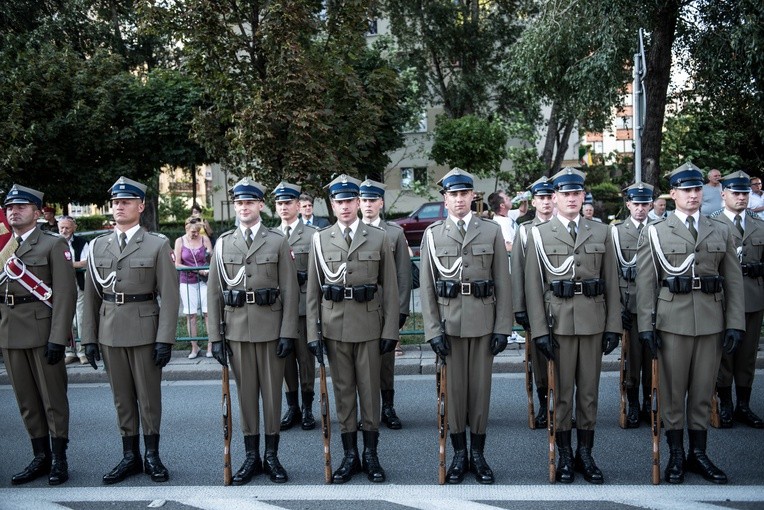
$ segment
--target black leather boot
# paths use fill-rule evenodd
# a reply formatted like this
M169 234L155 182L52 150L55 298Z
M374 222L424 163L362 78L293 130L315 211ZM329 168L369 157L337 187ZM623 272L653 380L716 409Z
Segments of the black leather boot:
M49 485L59 485L65 482L69 479L66 452L68 442L68 438L52 438L52 459L49 477Z
M601 471L597 466L591 454L594 440L594 430L587 430L577 429L577 446L576 455L574 463L574 469L583 474L586 481L593 484L600 484L604 483L604 478Z
M140 453L140 448L139 435L133 436L122 436L123 450L123 457L119 464L102 478L102 482L108 485L117 483L122 481L128 476L139 474L143 471L143 465Z
M544 387L540 387L536 389L539 402L539 408L536 416L534 422L534 429L546 429L548 424L547 419L548 410L547 405L548 392L548 388Z
M686 467L687 471L693 472L701 475L704 479L717 484L727 484L727 475L713 464L706 454L707 434L707 430L688 430L689 448L689 454L687 458Z
M152 481L157 482L165 482L169 480L169 472L163 464L160 458L158 449L160 436L157 433L152 435L144 435L145 454L144 461L144 472L150 476Z
M259 452L260 440L260 435L248 435L244 437L244 442L246 455L245 460L240 469L234 475L232 481L233 485L246 485L255 476L263 473L263 466Z
M446 478L447 483L452 484L458 484L462 482L467 471L468 467L466 436L466 431L454 434L450 434L452 444L454 451L453 461L447 471Z
M389 429L398 430L402 428L402 424L396 413L394 406L394 390L381 390L382 404L381 420Z
M287 473L280 463L277 454L278 454L279 436L278 434L269 435L265 434L265 449L263 467L265 473L270 475L270 480L275 483L283 483L287 481L288 477Z
M470 457L469 466L470 472L474 474L477 482L483 484L490 484L494 483L494 476L484 457L484 449L486 438L486 434L480 434L470 433Z
M640 420L639 392L639 388L627 388L627 395L628 407L626 421L626 428L638 428Z
M363 472L367 473L368 478L371 482L378 483L384 482L386 479L385 471L380 465L377 452L379 433L378 431L363 431L364 449L362 455L362 468Z
M736 386L737 403L737 407L735 408L733 416L734 420L753 428L764 428L764 421L759 417L750 409L749 404L752 387L746 387Z
M290 391L285 393L287 405L288 406L286 411L280 422L280 430L283 431L290 429L295 425L301 422L301 414L298 402L298 391Z
M361 472L361 465L359 459L359 453L357 447L357 431L342 433L341 436L344 452L344 456L341 465L333 474L333 483L344 483L350 480L354 474Z
M48 435L44 437L36 438L31 439L34 457L28 466L22 471L12 476L11 484L18 485L28 483L42 476L50 473L52 460L51 456L50 439Z
M558 465L556 471L556 481L563 483L572 483L574 479L573 453L571 443L572 433L571 429L566 431L557 431L555 436L558 453Z
M316 426L316 421L312 412L312 405L314 398L314 392L311 391L307 392L302 392L302 413L301 418L302 424L301 426L303 430L313 430Z
M665 434L669 449L669 459L664 472L664 478L666 482L673 484L681 484L684 480L685 453L683 443L683 428L676 430L667 430Z
M731 385L726 387L717 387L718 405L718 410L720 421L720 428L731 428L733 425L733 412L732 389Z

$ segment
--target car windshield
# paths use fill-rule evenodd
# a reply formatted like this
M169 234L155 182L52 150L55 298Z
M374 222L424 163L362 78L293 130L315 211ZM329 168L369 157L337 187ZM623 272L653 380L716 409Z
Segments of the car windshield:
M417 214L420 219L439 218L440 214L440 204L434 204L428 205L422 207Z

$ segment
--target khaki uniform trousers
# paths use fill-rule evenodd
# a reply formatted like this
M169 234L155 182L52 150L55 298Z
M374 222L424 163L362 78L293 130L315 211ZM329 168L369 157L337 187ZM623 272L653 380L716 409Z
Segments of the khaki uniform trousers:
M602 352L602 334L573 336L557 335L555 337L560 346L555 349L556 363L556 386L557 390L556 403L556 418L558 431L572 430L572 417L574 394L577 426L578 430L595 430L598 406L599 383L601 370Z
M745 314L746 326L746 333L743 341L732 356L722 355L720 370L717 385L721 387L730 387L733 383L733 378L735 386L750 388L753 384L755 367L760 337L760 331L764 314L764 310Z
M6 369L18 403L19 409L30 439L45 437L68 438L69 424L69 404L67 396L67 381L66 366L63 360L55 365L49 365L45 356L45 346L35 348L19 349L2 349Z
M694 337L661 332L662 346L659 352L659 367L660 379L659 383L661 416L666 430L682 430L686 424L688 430L707 430L709 422L712 394L721 359L721 333Z
M548 362L546 358L536 347L531 338L530 334L526 333L526 340L529 344L529 350L531 365L533 371L534 379L537 388L548 388L548 374L547 372Z
M641 379L644 394L649 394L651 390L651 379L652 381L651 367L652 355L648 346L639 341L638 334L637 314L631 314L632 318L632 327L629 332L629 340L626 387L639 389Z
M135 347L111 347L101 343L101 351L107 370L120 430L121 436L134 436L140 434L139 421L144 435L154 435L160 433L162 409L161 394L161 369L157 367L153 359L154 343Z
M380 389L383 391L390 390L394 390L394 383L395 361L396 357L394 351L381 355L381 374Z
M471 432L477 434L485 434L487 429L491 391L493 356L490 352L490 334L485 336L468 338L446 336L450 346L450 354L446 357L447 371L448 422L451 434L464 432L468 424Z
M341 433L358 431L358 403L360 402L361 421L364 431L378 431L380 419L380 364L379 341L373 340L362 342L344 342L326 339L325 344L327 349L334 392L337 416Z
M298 322L298 337L295 341L295 351L285 358L285 363L284 376L286 387L288 392L298 391L314 393L315 383L315 359L308 349L307 345L306 316L300 316Z
M262 398L263 417L264 431L266 435L275 435L280 433L280 418L282 398L281 388L284 375L284 359L277 358L276 351L278 340L263 342L248 342L228 341L232 351L231 364L238 392L241 428L244 436L258 435L260 418L258 401Z

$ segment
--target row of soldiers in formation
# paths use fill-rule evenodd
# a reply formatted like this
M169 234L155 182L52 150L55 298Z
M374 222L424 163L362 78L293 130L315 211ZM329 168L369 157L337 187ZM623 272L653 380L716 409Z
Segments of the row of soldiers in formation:
M714 219L699 216L703 172L688 163L670 173L670 186L677 210L668 219L646 224L653 188L640 182L624 190L630 218L613 228L580 217L586 176L576 169L565 169L530 186L537 218L518 229L510 265L499 226L472 213L473 176L456 168L439 181L449 217L428 227L421 245L421 298L426 341L448 363L448 423L454 454L446 475L447 483L460 483L468 471L481 483L492 483L495 477L484 456L493 358L506 348L514 319L526 329L536 348L531 349L541 404L536 426L543 427L545 400L544 359L555 359L557 481L571 483L577 471L591 484L605 480L592 455L602 354L614 351L624 329L640 342L631 342L628 388L628 426L639 425L639 381L645 377L644 359L659 357L661 411L670 453L663 477L670 483L682 483L686 469L720 484L727 478L705 455L709 410L716 383L724 426L734 418L759 428L763 423L748 407L764 303L764 224L744 213L751 182L742 171L724 179L725 209ZM373 483L387 479L377 455L380 419L391 428L401 428L393 406L393 351L409 310L412 265L401 229L379 219L385 186L342 175L327 185L337 224L319 231L302 224L297 216L299 186L283 182L273 192L282 227L268 230L259 222L265 193L261 185L245 177L231 189L239 227L220 236L211 264L208 292L210 324L226 323L225 342L217 328L210 331L213 355L223 364L230 362L237 385L246 456L232 483L240 485L265 472L274 483L289 479L278 458L279 431L299 423L313 429L314 359L329 358L344 457L331 479L340 484L363 471ZM145 471L157 483L170 477L158 454L161 407L161 370L169 360L178 315L178 278L168 240L138 227L146 186L122 177L110 190L116 229L91 243L85 301L82 341L91 365L105 357L123 444L123 458L102 480L107 485ZM35 457L11 482L18 485L46 475L53 486L67 480L68 406L63 351L74 310L74 278L68 248L61 239L35 229L43 194L15 185L4 204L26 272L50 287L47 303L22 285L23 278L5 278L5 297L0 300L0 343ZM280 421L282 380L287 388L287 413ZM260 457L260 399L263 413L264 455ZM578 432L575 456L571 447L574 409ZM737 386L738 408L731 410L732 380ZM145 458L141 459L139 432L144 430ZM689 455L684 450L684 428L688 429ZM358 429L363 436L363 454L358 451Z

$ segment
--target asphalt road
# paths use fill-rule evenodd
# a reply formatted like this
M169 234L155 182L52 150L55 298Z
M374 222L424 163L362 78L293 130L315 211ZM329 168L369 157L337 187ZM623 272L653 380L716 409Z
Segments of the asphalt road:
M243 487L222 487L223 446L220 411L221 391L219 381L171 381L163 384L163 419L160 451L172 477L167 484L153 484L146 475L135 476L116 486L102 486L101 477L121 459L121 443L108 384L70 384L71 426L69 455L70 481L52 489L45 478L22 487L10 486L10 477L31 461L31 449L10 386L0 386L0 508L133 509L152 505L172 509L201 508L284 508L337 509L363 507L368 509L407 508L568 508L764 508L764 431L740 427L722 431L710 429L708 455L729 475L730 485L717 487L690 473L682 486L650 485L651 446L649 429L623 430L617 426L617 371L602 374L598 428L596 432L594 455L607 480L605 486L590 486L579 476L571 486L547 484L546 431L530 431L527 424L523 374L495 374L486 456L496 476L496 485L481 486L468 476L462 485L441 487L437 484L434 376L427 375L397 376L396 407L405 427L399 431L381 430L379 453L389 481L384 484L370 484L364 475L357 475L349 484L328 486L323 483L321 432L295 429L281 433L280 459L291 479L284 485L273 484L263 475ZM236 404L234 410L233 471L243 462L244 452ZM758 371L751 406L764 415L764 372ZM335 425L332 439L333 467L338 467L342 455L339 431ZM662 439L662 467L669 455Z

